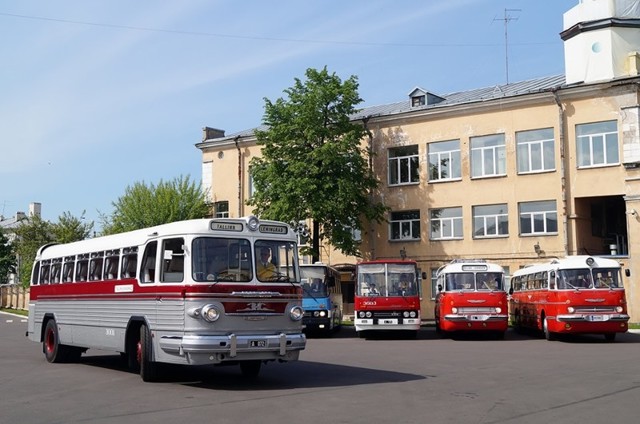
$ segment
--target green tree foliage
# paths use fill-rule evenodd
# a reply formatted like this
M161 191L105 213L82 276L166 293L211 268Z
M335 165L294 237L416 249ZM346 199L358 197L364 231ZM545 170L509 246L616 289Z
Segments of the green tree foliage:
M55 240L59 243L67 243L75 241L83 240L89 237L94 227L94 222L84 222L85 211L84 210L80 218L74 216L69 212L64 212L63 215L59 216L57 223L52 225L51 229Z
M160 181L157 186L152 183L148 185L143 182L137 182L127 187L123 196L119 197L117 201L112 203L114 210L110 216L102 216L103 234L114 234L182 220L207 217L211 212L211 206L207 203L205 194L200 187L188 177L180 177L168 182Z
M0 230L0 284L7 283L8 281L9 274L15 273L16 269L16 258L13 245L4 234L1 227Z
M383 221L386 208L380 203L373 203L369 194L378 187L378 182L368 167L367 152L362 143L367 131L362 125L351 122L350 116L358 110L354 107L363 101L359 96L357 78L352 76L344 82L334 73L330 74L325 67L322 71L307 69L305 82L296 78L294 86L283 91L288 97L277 99L274 103L265 98L265 113L262 121L268 129L256 132L257 141L262 147L262 157L252 158L251 169L256 189L255 194L248 202L261 217L296 223L309 219L313 220L311 253L316 260L319 256L320 241L325 239L346 254L359 255L359 246L352 236L352 229L362 230L362 219Z
M39 216L32 216L21 221L19 226L16 229L15 251L18 261L18 271L20 282L24 287L28 287L31 276L32 265L38 249L42 246L49 243L55 242L54 234L52 230L52 224L44 220Z

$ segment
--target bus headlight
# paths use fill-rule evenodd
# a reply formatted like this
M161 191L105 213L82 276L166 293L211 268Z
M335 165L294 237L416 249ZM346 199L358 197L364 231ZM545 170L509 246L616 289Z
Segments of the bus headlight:
M416 311L411 311L410 313L410 317L413 318L415 318L417 315Z
M409 317L409 313L408 311L404 311L403 314L404 317L407 318Z
M570 305L567 309L568 313L573 313L575 312L575 308L571 306Z
M365 312L363 311L359 311L358 315L359 315L360 318L364 318L365 316Z
M495 313L500 314L502 311L503 310L499 307L496 307L495 309Z
M326 311L322 310L324 311L319 311L319 316L321 317L325 317L326 315Z
M622 313L624 309L622 306L617 306L616 308L616 312L618 313Z
M366 317L369 318L373 317L372 316L372 315L371 311L367 311L366 313Z
M203 306L201 310L201 314L204 320L208 321L209 322L213 322L219 319L220 315L220 312L216 309L214 305L210 304L206 304L208 305Z
M289 312L290 318L294 321L299 321L303 318L304 313L303 309L299 306L293 306Z
M259 219L256 217L252 215L253 216L248 217L247 222L247 226L250 231L255 231L258 229L259 223Z
M453 312L451 313L457 314L458 312L458 308L456 307L452 307L451 311Z

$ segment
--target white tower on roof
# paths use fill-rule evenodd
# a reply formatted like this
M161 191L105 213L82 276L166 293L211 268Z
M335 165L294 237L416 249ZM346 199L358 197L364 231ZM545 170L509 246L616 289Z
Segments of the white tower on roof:
M638 75L640 68L640 0L580 0L579 4L564 14L564 22L561 37L564 41L565 59L565 72L567 84L608 80L621 77Z

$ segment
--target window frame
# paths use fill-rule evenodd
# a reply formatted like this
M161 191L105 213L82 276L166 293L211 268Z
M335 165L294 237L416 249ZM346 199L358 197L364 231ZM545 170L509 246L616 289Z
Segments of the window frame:
M471 137L469 143L471 179L498 177L507 176L506 159L506 137L504 133L499 133L481 136ZM484 163L487 158L486 152L491 152L492 168L494 170L490 173L485 169L489 166ZM473 146L480 143L486 144L490 144L486 146ZM480 164L476 164L478 157L480 160ZM478 166L480 166L480 172L478 172ZM476 157L479 151L480 156Z
M555 132L553 127L548 128L543 128L521 131L517 131L515 136L516 140L516 158L517 174L522 175L556 171L555 152ZM534 163L537 159L539 163L539 167L534 170ZM547 154L549 151L551 157L547 161ZM522 155L526 149L526 158ZM548 167L550 161L552 166ZM522 169L525 165L527 169ZM549 130L551 138L549 138Z
M459 240L464 238L464 231L463 210L462 206L455 206L457 207L435 208L429 209L430 233L430 240ZM459 210L459 213L452 216L435 216L435 214L440 214L449 212L452 213ZM449 227L451 228L450 235L446 236L443 235L443 230ZM443 222L448 222L448 225L443 225ZM455 232L459 228L459 233ZM437 236L436 232L441 235ZM436 230L436 223L438 228Z
M575 125L576 149L576 165L578 169L586 169L620 165L620 152L619 129L617 120L603 121L579 124ZM602 149L601 154L604 162L599 163L595 163L594 154L599 154L595 150L594 143L597 143L597 137L601 138ZM608 161L609 148L607 146L610 142L615 144L615 161ZM600 126L607 126L607 124L614 124L616 131L594 132ZM588 163L583 163L583 157L586 152L583 152L583 143L585 140L588 144ZM594 128L593 132L590 132L590 128ZM612 136L610 141L608 136Z
M556 200L543 200L539 201L518 202L519 232L520 236L558 235L558 213ZM529 206L533 208L537 207L542 208L545 203L554 203L554 210L549 209L540 211L540 210L527 211L523 212L523 206ZM540 216L543 217L542 222L544 227L544 231L536 231L536 217ZM555 215L555 231L548 231L549 223L554 221L548 217L551 215ZM525 215L529 216L527 218L531 232L525 232L524 223Z
M391 147L387 150L388 184L390 186L398 186L420 184L420 170L419 147L416 143L411 145ZM392 153L407 150L415 148L415 153L393 156ZM403 172L403 168L407 168L405 170L407 181L402 181ZM415 171L412 167L412 164L415 164ZM395 172L395 176L392 175L394 170ZM395 161L395 166L391 164Z
M477 205L472 205L472 233L474 239L481 239L492 238L509 237L508 203L503 203L501 204ZM481 214L477 212L481 208L491 208L494 207L504 207L504 213L487 213ZM487 234L487 218L494 218L495 233ZM477 220L482 218L483 222L483 235L478 235L477 232L479 228L476 226ZM506 226L506 232L501 232L502 225ZM503 222L500 218L504 218Z
M421 240L420 212L419 208L414 210L398 211L391 211L390 216L388 230L388 241L417 241ZM394 218L399 218L400 214L409 215L415 215L411 218L395 219ZM409 230L409 237L403 237L405 225ZM397 232L400 235L396 238L394 238L394 226L398 225ZM417 231L417 235L413 233Z
M428 143L427 147L428 181L431 182L456 181L461 180L462 176L461 152L460 141L459 139L454 139ZM454 174L450 170L457 170L458 174L447 177L443 177L442 174L444 173L442 164L443 156L448 156L449 163L448 168L450 174ZM440 151L432 151L432 149L446 144L457 144L457 149L444 150ZM432 156L437 156L437 166L432 161ZM434 169L437 170L437 178L434 178Z

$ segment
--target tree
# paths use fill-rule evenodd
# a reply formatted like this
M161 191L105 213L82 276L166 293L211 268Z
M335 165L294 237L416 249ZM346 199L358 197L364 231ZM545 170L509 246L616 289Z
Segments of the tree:
M32 266L38 249L45 244L55 242L51 224L36 215L22 220L16 230L15 249L18 265L19 280L24 287L28 287L30 282Z
M386 209L383 204L373 202L370 195L379 185L368 166L366 149L362 147L362 141L367 133L364 126L351 121L350 116L358 110L354 107L360 103L357 78L353 76L343 82L335 73L330 74L325 67L322 71L307 69L305 82L296 78L294 86L283 91L288 98L279 98L274 103L266 98L263 122L268 129L256 132L257 144L262 146L262 157L252 158L251 169L256 189L255 194L247 203L256 207L254 212L265 218L282 220L296 225L301 221L312 219L312 246L310 252L315 260L319 259L320 241L327 239L331 245L350 255L359 255L359 245L352 235L353 230L362 230L362 219L383 222Z
M1 227L0 230L0 284L5 283L8 281L9 274L15 273L16 269L16 259L13 244L9 242L8 238L4 234Z
M203 218L211 214L211 205L207 203L206 197L200 186L191 181L188 175L187 177L180 177L168 182L160 181L157 186L152 183L148 185L143 182L137 182L125 189L125 194L112 203L114 210L110 216L101 216L104 234L114 234L187 219Z
M59 243L67 243L75 241L83 240L89 237L94 226L93 221L89 222L83 222L85 213L84 210L80 218L75 217L69 212L64 212L63 215L59 216L57 223L52 225L51 229L55 240Z

